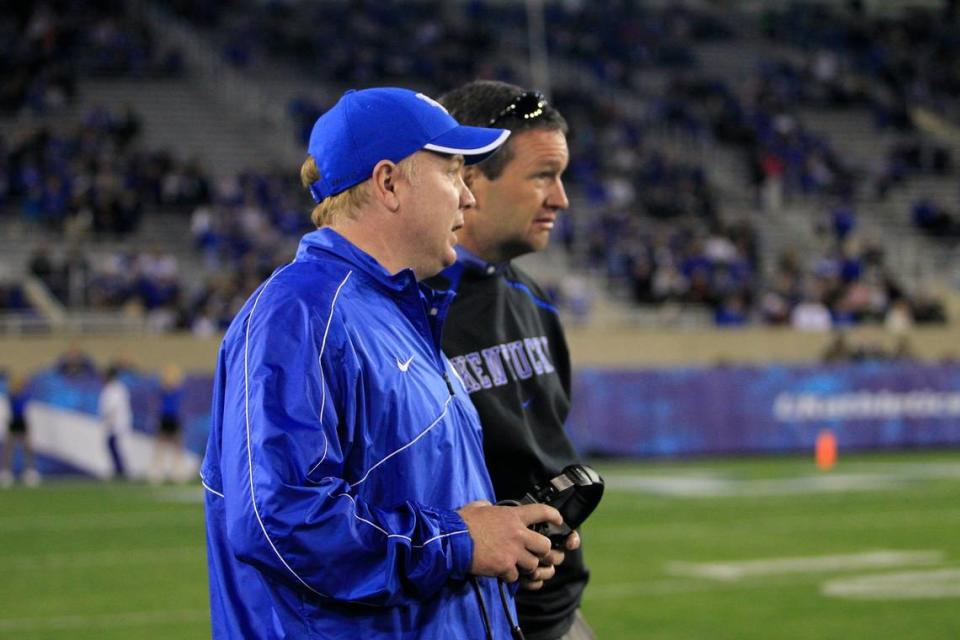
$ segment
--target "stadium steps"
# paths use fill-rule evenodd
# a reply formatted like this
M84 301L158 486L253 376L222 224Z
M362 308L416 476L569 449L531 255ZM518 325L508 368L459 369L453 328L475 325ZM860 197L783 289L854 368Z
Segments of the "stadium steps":
M799 215L793 210L799 205L786 205L779 213L767 213L760 209L750 186L750 179L741 150L712 142L694 143L687 138L676 136L664 131L656 131L647 136L651 146L665 151L673 157L685 162L695 163L703 166L710 182L720 193L721 219L730 222L746 219L753 225L760 239L760 251L761 269L767 273L772 273L781 254L788 248L797 246L798 239L804 242L805 246L814 244L815 240L805 214Z
M195 78L163 79L81 79L78 83L78 98L76 102L40 116L24 113L0 119L0 135L13 142L25 132L41 126L48 126L57 131L67 131L82 120L91 108L101 106L118 115L130 106L141 119L141 135L135 143L142 150L169 150L180 162L196 158L213 176L227 176L249 168L267 169L275 165L281 154L273 152L277 142L260 128L247 123L239 116L212 100Z
M25 275L32 252L41 244L49 247L54 259L60 259L71 247L83 247L93 264L109 255L119 252L130 252L135 253L159 248L177 257L181 277L188 281L190 274L199 274L204 272L202 260L189 240L191 236L189 220L185 216L154 213L143 216L138 230L129 236L122 239L84 237L78 238L66 238L63 233L48 231L16 219L0 222L0 244L4 249L0 256L0 272L14 276Z
M890 222L898 222L908 227L911 223L913 205L918 199L926 198L937 204L955 211L960 197L960 188L956 175L945 176L927 175L918 175L910 178L903 185L899 185L891 189L886 200L892 210L896 214Z
M780 256L789 249L804 255L819 249L821 242L816 233L816 226L822 215L816 203L804 200L786 202L780 212L767 212L760 208L750 185L750 177L741 150L731 146L714 143L694 144L674 136L659 133L650 138L657 148L662 148L680 159L701 164L720 194L721 218L729 222L746 219L755 227L760 240L761 269L772 276Z
M858 226L863 233L883 245L888 263L900 276L918 283L935 274L941 274L951 266L953 248L949 244L932 239L914 227L911 220L913 203L922 198L928 198L941 205L955 208L958 190L955 176L913 175L903 184L892 187L884 201L875 196L872 178L876 177L885 165L891 147L903 138L903 134L877 131L868 110L861 108L845 110L822 110L806 109L801 112L801 118L807 128L828 137L835 151L841 154L864 177L858 203Z
M817 224L822 215L815 203L804 200L786 201L779 212L765 212L759 206L752 191L750 174L741 150L735 147L716 144L711 152L711 158L704 164L710 176L720 187L723 193L722 204L726 218L746 218L753 224L759 235L762 267L767 274L772 274L781 255L789 249L801 255L808 255L819 247L821 242L816 233ZM771 44L761 37L753 20L739 21L734 27L739 35L736 39L695 44L694 48L704 77L721 79L735 92L743 88L755 73L761 61L771 59ZM797 61L799 55L782 47L776 47L775 55Z
M515 262L547 290L554 292L561 297L560 312L566 325L573 326L587 323L593 327L646 327L700 328L712 326L712 316L707 308L688 305L639 306L630 299L628 291L620 290L603 274L576 267L574 258L555 240L545 250L520 257ZM575 212L579 207L575 201L570 208Z
M0 117L0 134L9 146L16 144L18 140L34 130L43 127L48 127L56 130L60 130L69 124L80 121L87 107L81 100L71 104L58 107L44 114L34 114L26 111L10 116Z
M960 248L930 238L916 229L911 222L912 203L921 197L928 197L940 204L954 209L957 201L956 177L912 176L906 184L892 188L886 200L878 200L873 190L873 181L885 167L890 148L905 137L914 136L888 131L877 131L868 108L856 107L848 109L825 109L801 108L797 114L805 127L828 138L834 150L847 160L850 166L864 177L858 198L858 228L869 239L878 241L884 248L887 262L898 275L917 284L939 277L954 277L956 287L960 281L960 268L957 264ZM798 62L803 62L804 52L792 45L767 42L768 56L778 56ZM758 35L756 21L747 21L749 30Z
M902 260L904 268L914 272L916 279L922 279L928 275L945 276L960 269L960 240L934 239L914 226L912 220L912 208L915 201L926 198L941 206L945 206L957 215L958 189L956 176L925 176L913 176L905 184L892 189L885 201L879 201L872 205L875 215L869 218L877 220L885 234L888 252Z
M232 69L224 70L225 64L220 61L219 50L199 30L153 6L148 12L153 25L174 43L184 49L193 69L200 75L209 77L217 70L230 76L230 91L236 91L238 87L248 86L261 108L273 114L269 118L284 117L291 100L305 95L322 103L331 103L344 89L332 83L321 83L307 73L286 62L264 54L242 73ZM520 263L536 278L547 286L560 289L565 283L575 282L574 287L587 290L591 301L590 322L607 326L628 324L661 325L665 321L660 311L648 312L605 292L608 286L604 278L573 269L565 250L554 244L548 251L523 257ZM286 157L302 158L303 151L298 142L292 145L279 143L286 151ZM679 322L698 326L705 324L700 314L686 312ZM577 322L578 318L565 313L570 321ZM291 126L289 140L294 141ZM211 99L217 99L212 92Z
M243 124L226 109L212 102L192 79L165 79L161 80L83 80L80 86L87 106L102 105L118 111L129 105L142 119L143 128L140 144L145 149L168 149L180 160L197 159L207 171L216 176L231 175L248 168L267 168L271 157L269 141L262 138L256 130Z
M316 81L310 81L286 64L269 64L253 77L227 64L217 43L207 34L165 10L161 3L144 3L142 15L147 20L156 36L166 46L181 50L193 75L194 90L210 105L215 105L220 117L229 120L239 132L238 139L255 143L248 158L248 166L263 168L269 164L298 168L304 156L303 149L296 139L294 126L287 116L289 100L295 88L316 86Z
M892 190L887 201L878 202L871 192L872 186L867 179L860 198L858 225L866 239L881 242L890 265L898 275L910 281L920 282L951 269L956 249L930 239L917 232L910 224L910 210L913 201L923 194L949 206L956 201L956 184L954 178L931 178L919 176ZM847 160L852 168L865 176L875 176L883 168L889 148L900 138L899 134L876 131L868 110L861 108L838 110L803 108L796 113L804 127L829 139L834 150ZM794 47L770 42L760 36L755 21L747 20L737 28L742 37L732 41L700 44L696 49L705 76L722 78L735 89L742 87L762 59L786 59L802 64L804 54ZM777 254L776 245L794 246L802 256L810 248L820 246L815 231L826 217L829 204L821 198L809 198L788 205L775 220L767 220L761 215L753 217L765 240L764 255ZM724 167L717 175L730 171Z
M888 152L891 146L904 136L900 134L877 130L874 124L873 117L866 108L858 107L848 109L804 108L799 110L798 116L806 128L826 137L835 151L842 151L843 158L860 170L875 173L882 169L886 162Z

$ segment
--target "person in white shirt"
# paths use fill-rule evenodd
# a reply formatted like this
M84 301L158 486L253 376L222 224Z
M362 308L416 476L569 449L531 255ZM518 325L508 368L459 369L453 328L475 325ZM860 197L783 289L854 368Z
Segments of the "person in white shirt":
M817 283L811 282L806 285L803 300L794 307L790 316L790 323L792 328L799 331L820 332L829 332L834 324L830 311L824 303L821 288Z
M125 444L128 436L132 429L133 419L129 391L119 377L119 368L111 365L107 370L105 376L105 385L99 397L99 414L104 424L107 437L107 444L114 466L115 477L125 477L124 452Z

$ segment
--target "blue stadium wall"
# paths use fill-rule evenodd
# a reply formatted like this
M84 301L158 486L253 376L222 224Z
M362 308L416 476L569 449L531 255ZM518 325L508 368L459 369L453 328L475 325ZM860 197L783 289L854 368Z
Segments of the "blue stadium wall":
M581 369L574 382L574 407L567 425L578 448L585 453L621 456L675 456L780 453L812 449L819 431L832 429L842 449L893 449L960 445L960 366L953 364L933 365L878 362L823 366L751 366L631 370Z
M629 369L581 368L574 378L574 403L567 427L578 448L587 455L657 457L782 453L811 450L819 431L832 429L842 450L960 447L960 364L917 364L879 362L823 366L750 366ZM46 473L75 473L108 478L109 458L104 452L106 434L96 417L97 400L102 383L96 374L68 378L52 369L35 374L30 383L32 401L28 407L34 441L40 455L40 471ZM147 474L152 438L159 425L160 385L154 376L128 373L123 378L130 388L135 418L130 447L135 478ZM195 467L203 451L209 422L212 376L198 373L186 378L182 407L185 445L190 452L190 464Z

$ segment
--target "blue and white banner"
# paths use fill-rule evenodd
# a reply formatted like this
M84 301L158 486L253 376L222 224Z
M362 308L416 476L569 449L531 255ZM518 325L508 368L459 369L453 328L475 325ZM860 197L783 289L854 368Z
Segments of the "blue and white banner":
M104 380L90 367L68 375L55 368L39 372L28 381L26 391L28 399L25 411L29 440L37 456L38 469L42 474L73 473L102 478L113 477L116 467L108 442L108 429L98 416L98 403ZM161 385L156 377L135 372L123 372L120 377L130 393L133 427L130 432L117 434L116 446L125 466L125 473L129 478L142 479L147 477L153 464L156 444L154 436L159 429L161 398ZM192 479L196 474L207 437L213 379L209 375L189 376L185 379L181 416L184 451L173 474L178 477ZM10 410L5 385L0 390L0 438L6 447L10 441L6 433ZM18 452L16 467L20 465Z
M581 369L575 377L572 410L567 429L581 452L607 455L656 456L782 452L811 449L820 430L832 429L841 448L854 449L960 446L960 366L953 364L933 365L876 362L829 366L786 366L691 368L633 370Z
M841 449L886 449L960 446L960 364L859 363L833 366L784 366L650 369L639 370L579 369L574 378L573 405L567 428L576 446L583 454L648 457L810 451L820 430L832 429ZM27 415L33 444L40 455L41 473L74 472L109 478L112 469L106 430L97 417L97 400L103 383L95 373L67 376L53 370L38 373L30 382ZM155 377L127 372L121 377L131 392L135 429L122 442L131 477L143 477L148 471L159 421L161 387ZM212 376L203 374L186 377L180 414L189 472L197 467L205 445L210 417Z

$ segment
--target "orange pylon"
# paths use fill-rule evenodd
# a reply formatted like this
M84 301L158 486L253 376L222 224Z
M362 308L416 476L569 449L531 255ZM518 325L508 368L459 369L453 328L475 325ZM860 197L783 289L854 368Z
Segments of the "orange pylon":
M818 468L824 471L828 471L835 465L837 458L837 443L836 438L832 431L828 429L824 429L819 432L816 439L815 448L815 460Z

